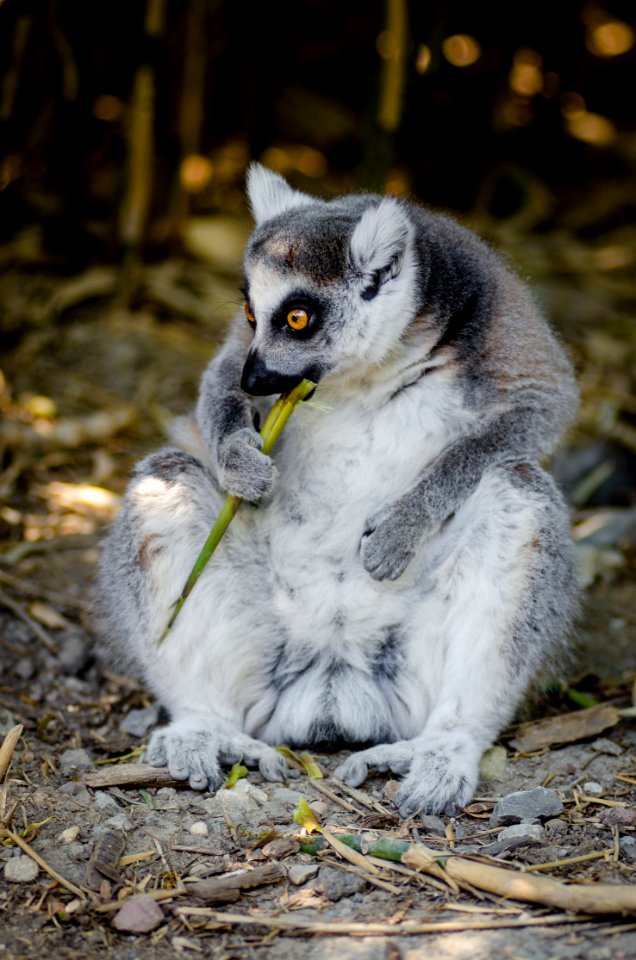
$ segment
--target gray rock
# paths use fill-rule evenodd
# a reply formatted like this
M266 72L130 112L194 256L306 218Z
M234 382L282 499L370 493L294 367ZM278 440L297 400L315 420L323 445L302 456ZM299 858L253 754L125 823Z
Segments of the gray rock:
M545 839L545 831L543 827L537 824L518 823L504 828L498 835L498 840L525 839L529 843L540 842Z
M624 752L623 747L608 738L599 738L594 740L591 745L592 749L600 753L616 756L620 756Z
M625 859L632 863L636 863L636 839L630 836L631 837L623 837L619 839L619 847Z
M545 824L546 830L551 834L562 834L567 832L568 828L567 822L559 818L552 818L554 819L547 820Z
M501 826L512 823L517 823L525 819L544 819L557 816L563 812L564 807L556 791L543 787L537 787L531 790L519 791L510 794L498 801L493 810L490 821L493 826Z
M65 636L60 645L57 657L59 665L64 673L74 675L79 673L87 664L90 654L90 649L84 636L80 633L71 632Z
M124 732L136 737L144 737L152 727L157 724L159 716L159 704L154 704L142 709L131 710L122 721L119 728Z
M318 878L314 886L317 891L323 894L329 901L337 901L344 897L351 896L364 890L367 884L365 879L355 874L342 871L324 864L319 870Z
M103 824L101 824L101 828L120 830L126 832L134 830L135 826L131 821L126 814L122 812L105 820Z
M445 836L445 824L439 816L422 814L418 818L418 823L423 831L426 833L438 836Z
M4 876L6 881L16 883L29 883L34 881L39 873L39 867L29 856L16 856L7 861L4 868Z
M582 784L584 793L588 796L593 797L598 797L602 795L604 791L602 784L597 781L588 781Z
M36 668L33 658L25 656L18 659L15 665L14 670L17 676L24 680L28 680L34 675Z
M63 752L60 757L60 769L61 773L65 774L92 769L94 765L93 760L87 750L81 748L79 749L69 749Z
M0 709L0 736L5 736L12 727L16 725L15 719L12 713L8 710L4 709Z
M294 864L288 868L288 876L291 883L297 886L301 886L316 876L319 868L319 864Z
M94 795L94 799L96 806L99 810L121 811L121 808L119 804L113 796L105 791L97 790Z

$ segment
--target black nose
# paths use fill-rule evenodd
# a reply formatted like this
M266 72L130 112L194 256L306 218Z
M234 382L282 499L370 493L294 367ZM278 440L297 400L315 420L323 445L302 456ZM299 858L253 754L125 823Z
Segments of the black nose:
M304 372L299 372L295 374L283 373L268 366L257 352L253 351L248 356L242 374L241 387L247 393L254 396L266 396L271 394L287 392L297 385L304 377Z

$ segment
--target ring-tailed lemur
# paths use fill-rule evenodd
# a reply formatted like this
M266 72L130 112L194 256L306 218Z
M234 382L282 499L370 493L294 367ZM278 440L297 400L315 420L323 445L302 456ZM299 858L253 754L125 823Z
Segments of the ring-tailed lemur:
M140 462L104 551L102 585L113 645L126 654L171 714L171 722L151 736L147 758L196 788L218 788L223 765L242 759L273 781L286 777L286 762L272 745L336 740L375 745L351 754L334 775L357 786L371 767L404 775L397 803L402 816L468 802L475 788L480 756L510 717L533 676L564 644L576 602L567 511L554 483L539 466L573 418L577 396L570 363L520 281L477 236L448 218L406 201L359 194L326 202L292 190L282 178L256 165L249 174L248 190L257 225L245 254L245 307L203 377L197 413L201 452L167 448ZM247 499L162 645L157 645L176 599L227 492ZM303 378L319 383L316 404L300 404L271 460L261 452L257 425L273 399Z

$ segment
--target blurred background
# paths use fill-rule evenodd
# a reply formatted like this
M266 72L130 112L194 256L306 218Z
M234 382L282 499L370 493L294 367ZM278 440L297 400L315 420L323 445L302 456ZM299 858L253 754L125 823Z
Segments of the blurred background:
M636 668L636 395L636 270L636 118L635 114L636 10L627 0L536 0L531 4L470 3L466 0L310 0L267 4L230 0L91 0L3 0L0 11L0 607L22 617L24 631L66 629L23 585L45 582L72 601L89 628L86 597L102 525L114 514L134 460L160 442L171 418L190 409L202 373L238 303L241 252L251 224L244 197L245 166L254 158L285 175L296 187L325 196L364 188L413 198L456 215L502 251L529 282L575 359L582 391L580 421L554 466L572 504L582 580L592 591L584 629L593 633L589 669L603 669L602 658L618 656L623 667Z

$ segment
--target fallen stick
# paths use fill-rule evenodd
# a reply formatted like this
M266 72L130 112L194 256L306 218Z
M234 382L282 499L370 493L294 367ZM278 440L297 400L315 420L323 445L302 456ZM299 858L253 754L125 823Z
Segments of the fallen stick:
M506 899L541 904L577 913L596 914L636 914L636 886L624 884L567 884L559 880L511 870L486 864L452 855L440 857L438 853L420 844L413 844L412 848L402 856L402 862L417 869L429 870L432 865L441 866L447 874L458 882L468 883L480 890L495 894Z
M0 750L0 783L3 781L8 769L16 746L23 731L23 725L19 724L10 728L3 740Z
M522 917L517 919L467 922L455 921L390 923L374 922L317 921L287 916L264 916L229 913L211 910L204 915L216 926L238 926L243 925L260 926L275 930L301 932L318 935L384 936L397 937L422 934L433 934L504 928L513 928L581 923L590 918L576 918L565 915L546 917ZM197 911L196 915L203 918L201 908L176 907L174 912L180 915L187 915L190 909Z
M277 883L286 878L285 870L277 863L273 862L250 870L241 870L231 874L198 881L184 881L188 893L203 901L215 903L228 903L238 900L242 891L265 885Z
M8 829L0 830L0 836L4 835L23 850L24 853L28 856L43 870L47 873L62 886L77 897L84 900L85 896L83 891L66 879L53 868L25 841L17 834Z
M364 835L336 834L338 840L361 853L398 862L458 885L465 884L484 892L493 893L506 899L530 903L537 903L577 913L609 915L614 914L636 914L636 886L624 884L575 884L516 870L486 864L450 853L440 853L420 844L389 838L370 838ZM302 841L299 846L302 852L316 854L324 847L323 837Z
M186 785L188 781L179 781L172 777L166 768L159 768L143 763L120 763L91 772L82 774L79 779L88 786L94 788L103 788L113 786L165 786Z

